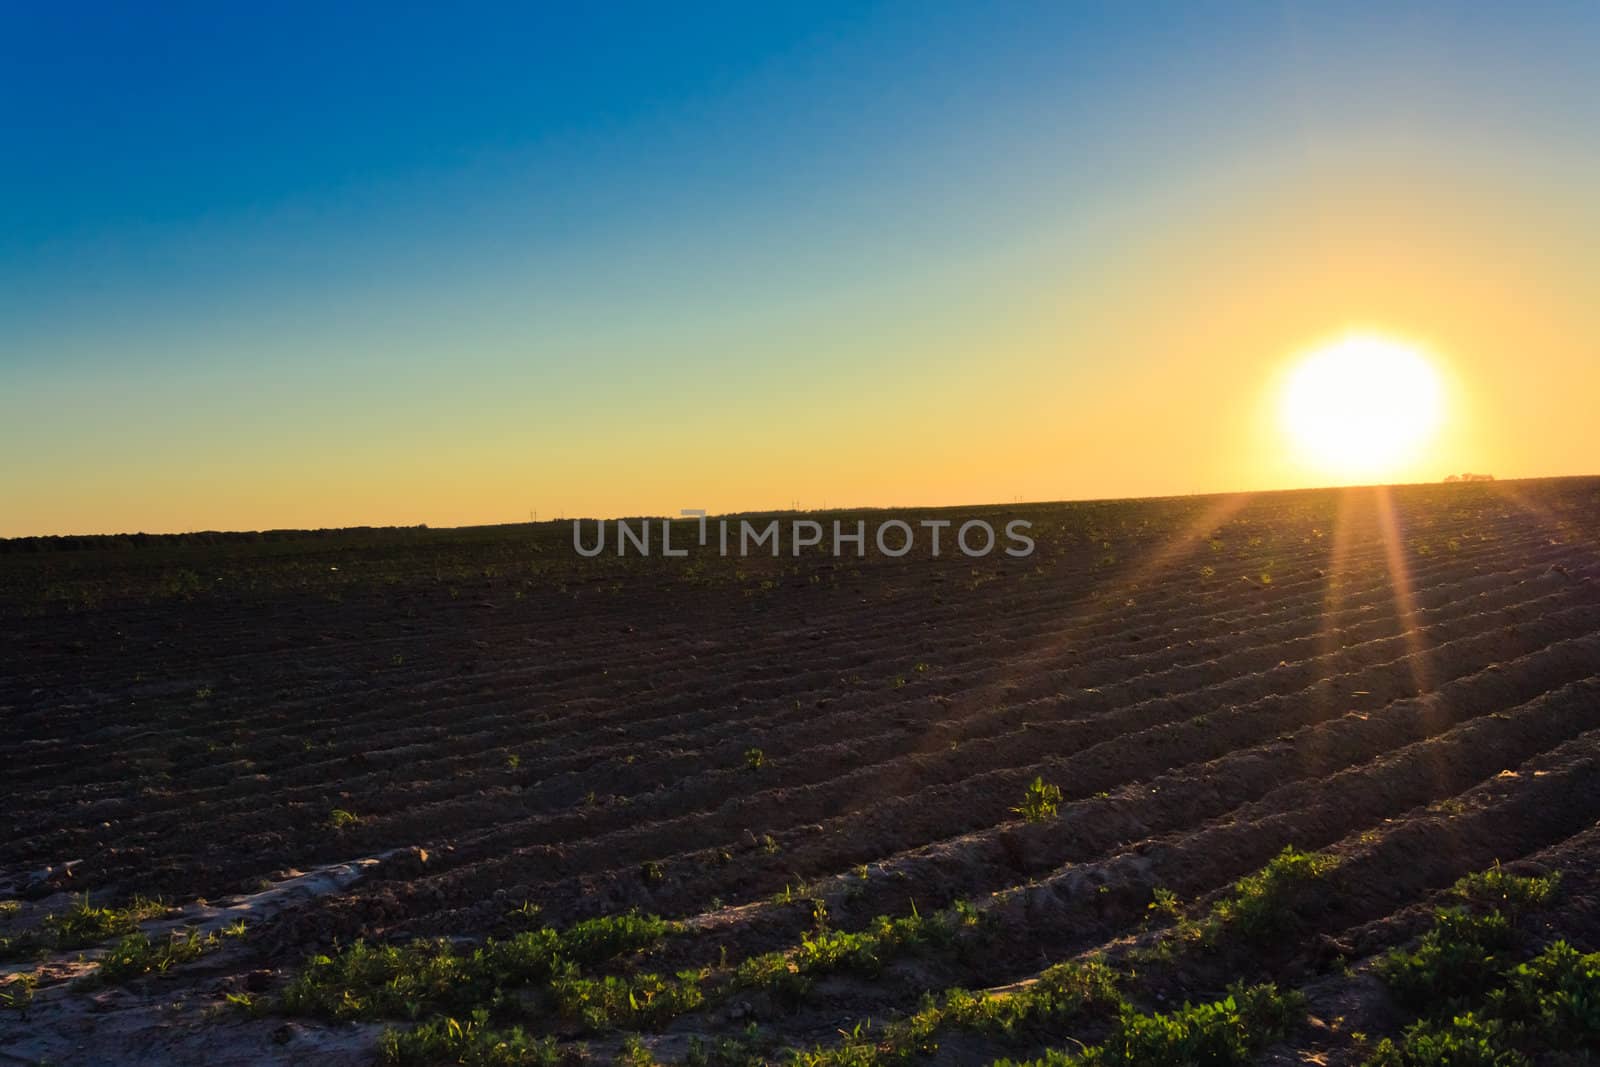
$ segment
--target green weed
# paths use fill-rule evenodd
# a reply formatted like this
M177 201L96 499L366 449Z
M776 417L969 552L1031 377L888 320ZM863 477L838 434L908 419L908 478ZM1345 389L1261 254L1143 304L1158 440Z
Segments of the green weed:
M1531 877L1509 875L1498 867L1460 879L1449 894L1461 903L1437 909L1433 924L1413 949L1394 949L1375 968L1398 1001L1422 1017L1396 1039L1383 1039L1368 1062L1375 1067L1436 1067L1468 1065L1514 1067L1535 1062L1549 1053L1600 1048L1600 953L1582 955L1562 940L1551 944L1531 960L1516 964L1520 939L1518 921L1524 911L1549 904L1558 890L1559 876Z
M1503 965L1501 954L1513 945L1513 933L1508 919L1498 910L1479 915L1464 907L1450 907L1437 911L1434 924L1413 951L1395 950L1379 962L1377 972L1401 1003L1416 1012L1437 1012L1443 1009L1464 1007L1466 1002L1485 993Z
M1269 983L1251 987L1235 986L1223 1000L1184 1007L1168 1014L1144 1014L1125 1004L1103 1043L1076 1053L1053 1050L1031 1063L1036 1067L1148 1067L1155 1064L1187 1064L1231 1067L1252 1064L1263 1049L1284 1036L1304 1015L1304 999L1296 992L1282 992ZM1001 1060L994 1067L1019 1067L1008 1060Z
M0 985L0 1008L15 1010L25 1013L31 1004L38 981L37 973L19 973Z
M72 899L65 911L46 914L38 927L10 937L0 937L0 958L20 958L46 952L84 948L99 944L112 938L134 932L140 922L161 915L166 909L159 901L138 897L125 907L94 906L86 894Z
M969 905L959 904L946 911L924 916L914 908L910 916L894 918L879 915L863 932L832 931L822 927L803 936L799 945L791 951L768 953L747 958L737 968L732 979L732 986L767 990L783 1000L793 1000L803 995L815 974L848 971L869 976L879 974L887 957L905 952L950 946L961 931L978 925L978 913Z
M1225 934L1258 943L1285 932L1294 922L1294 897L1305 884L1322 878L1338 866L1338 858L1326 854L1301 852L1289 845L1259 871L1237 881L1230 893L1214 904L1208 917L1200 926L1201 941L1215 945Z
M165 909L161 902L140 897L124 908L93 906L86 895L74 899L65 912L47 915L41 924L54 938L54 947L61 949L81 948L100 943L111 937L132 932L139 922L161 915Z
M1022 803L1010 811L1023 816L1029 822L1041 821L1057 814L1063 793L1057 785L1043 783L1042 777L1037 776L1026 788Z
M1503 969L1474 1009L1438 1018L1423 1018L1407 1029L1398 1041L1384 1039L1369 1062L1372 1067L1438 1067L1481 1064L1496 1067L1530 1064L1548 1052L1592 1050L1600 1046L1600 953L1582 955L1564 941L1556 941L1531 961Z
M116 943L102 960L99 969L88 978L89 984L124 982L150 973L161 974L176 966L189 962L220 947L224 936L235 936L243 931L241 926L237 931L231 929L221 934L214 932L202 935L197 931L173 931L164 937L152 937L142 932L128 934Z
M337 1020L382 1018L419 1019L432 1014L467 1017L478 1007L497 1009L510 1003L515 990L575 978L578 966L600 962L653 945L681 927L666 920L631 912L581 921L561 933L549 927L522 932L506 939L491 939L471 951L460 951L443 941L420 940L401 945L374 945L359 941L338 954L313 956L284 992L281 1006L289 1013Z
M463 1021L452 1017L439 1018L405 1031L387 1030L380 1039L380 1055L384 1063L404 1067L431 1067L438 1064L457 1064L469 1067L554 1067L563 1061L557 1041L548 1037L532 1038L519 1027L502 1030L489 1029L487 1012L478 1012Z
M1539 877L1509 875L1497 864L1487 870L1466 875L1452 887L1451 894L1462 900L1507 911L1513 920L1523 912L1549 903L1559 889L1560 873Z
M563 977L552 983L552 991L560 1013L593 1031L620 1026L653 1026L700 1006L706 1000L703 985L707 972L686 970L670 978L648 972L628 977L608 976L603 978Z
M1046 970L1032 983L1007 994L988 994L953 988L938 998L928 995L917 1012L887 1025L874 1039L866 1023L858 1023L839 1046L796 1053L795 1062L806 1067L870 1067L881 1064L900 1064L938 1050L937 1036L941 1031L966 1030L1006 1038L1047 1027L1054 1027L1085 1016L1111 1014L1123 1005L1112 970L1100 960L1059 964Z

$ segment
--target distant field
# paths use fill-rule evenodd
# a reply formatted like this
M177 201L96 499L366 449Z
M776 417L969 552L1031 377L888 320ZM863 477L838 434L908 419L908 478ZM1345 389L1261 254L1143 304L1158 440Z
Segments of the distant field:
M0 999L0 1060L115 1063L400 1062L982 1063L1057 1055L1063 1063L1521 1062L1418 1057L1453 1040L1512 1055L1600 1048L1600 964L1544 952L1560 938L1587 954L1600 942L1600 478L988 508L938 514L1031 520L1032 557L827 556L576 557L569 525L0 542Z

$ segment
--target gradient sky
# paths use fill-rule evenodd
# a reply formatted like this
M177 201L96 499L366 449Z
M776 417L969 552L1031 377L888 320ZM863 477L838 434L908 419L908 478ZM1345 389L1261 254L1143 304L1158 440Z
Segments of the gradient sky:
M1290 460L1273 417L1274 384L1297 351L1356 326L1423 344L1447 379L1449 415L1434 449L1395 477L1429 481L1463 469L1513 476L1595 472L1600 449L1600 5L1042 4L732 5L687 13L672 5L542 14L532 6L87 4L0 7L0 535L404 523L456 524L570 516L830 505L911 505L1276 488L1327 481Z

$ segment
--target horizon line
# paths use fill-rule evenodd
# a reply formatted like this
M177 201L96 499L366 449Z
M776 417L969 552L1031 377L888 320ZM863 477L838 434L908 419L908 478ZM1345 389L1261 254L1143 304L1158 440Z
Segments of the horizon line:
M1578 474L1541 475L1501 478L1491 475L1479 480L1446 480L1333 484L1267 489L1242 489L1120 497L1069 497L1046 499L972 502L950 505L886 504L744 509L706 513L706 519L785 515L825 515L902 510L923 512L964 511L1009 507L1048 507L1057 505L1116 503L1321 492L1385 488L1410 488L1452 485L1487 485L1542 481L1600 479L1600 471ZM436 525L425 522L307 527L211 528L159 531L136 530L0 535L0 542L102 538L176 538L206 535L323 534L363 530L386 531L424 530L442 532L547 525L569 522L602 522L665 519L688 522L698 521L699 517L646 512L633 512L625 514L557 516L547 519Z

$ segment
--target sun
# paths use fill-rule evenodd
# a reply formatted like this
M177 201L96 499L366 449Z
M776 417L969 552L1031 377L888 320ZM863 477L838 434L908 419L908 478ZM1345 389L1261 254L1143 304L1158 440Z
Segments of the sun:
M1442 392L1436 368L1417 346L1376 334L1352 334L1318 347L1301 356L1290 371L1284 385L1280 409L1282 424L1302 463L1322 473L1344 479L1381 479L1393 477L1418 458L1437 432L1443 416Z

